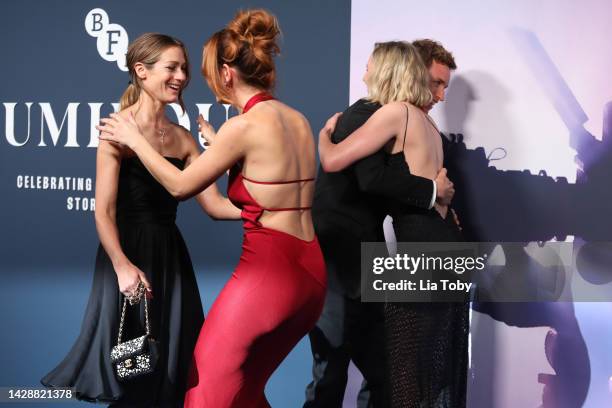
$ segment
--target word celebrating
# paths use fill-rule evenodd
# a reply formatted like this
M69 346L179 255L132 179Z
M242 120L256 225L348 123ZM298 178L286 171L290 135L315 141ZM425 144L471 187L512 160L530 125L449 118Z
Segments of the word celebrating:
M47 176L17 175L16 182L17 189L58 190L88 191L92 191L92 187L93 183L92 178L77 177Z
M453 271L458 274L462 274L467 271L479 270L480 271L484 269L486 256L480 257L425 256L424 254L414 257L407 254L398 254L394 257L377 257L373 258L372 272L378 275L390 270L403 270L410 273L411 275L420 270L427 271Z

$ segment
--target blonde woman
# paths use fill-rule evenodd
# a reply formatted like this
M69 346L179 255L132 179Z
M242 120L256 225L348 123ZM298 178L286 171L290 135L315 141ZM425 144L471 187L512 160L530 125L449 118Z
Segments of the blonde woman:
M389 153L387 164L426 178L434 179L443 166L442 140L434 123L426 113L432 99L428 86L429 74L414 46L406 42L377 43L369 61L366 77L369 93L368 99L384 105L360 128L339 144L332 144L329 137L337 119L337 115L330 119L319 135L319 151L323 168L327 171L338 171L387 145ZM460 407L465 406L467 365L467 339L468 327L467 301L454 303L389 303L385 305L386 346L388 354L388 377L392 407L430 407L439 406ZM463 240L448 207L449 201L439 200L431 210L408 206L395 200L388 200L388 213L392 216L397 242L446 242Z
M101 140L97 152L96 179L96 225L101 244L98 250L92 287L80 334L68 355L41 383L50 387L74 387L78 398L86 401L111 403L113 407L182 407L194 347L204 318L196 280L188 252L175 221L178 200L166 191L149 173L132 150ZM186 167L199 156L199 149L188 131L170 121L165 114L167 104L177 102L183 106L182 93L190 78L186 48L179 40L163 34L147 33L136 39L129 47L126 60L131 80L121 99L121 117L133 118L145 138L170 166L177 169ZM138 379L119 383L110 360L111 349L117 342L123 296L133 296L140 286L144 286L149 294L148 308L151 334L159 343L159 358L154 372ZM213 218L239 219L240 212L213 187L196 197ZM128 306L122 338L126 341L145 334L144 306L142 300L138 306Z

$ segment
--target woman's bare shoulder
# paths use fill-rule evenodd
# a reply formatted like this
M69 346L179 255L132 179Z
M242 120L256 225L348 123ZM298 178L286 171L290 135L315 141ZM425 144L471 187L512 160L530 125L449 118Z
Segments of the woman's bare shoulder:
M177 123L170 121L170 126L180 140L183 141L193 140L192 134L191 133L188 129L181 125Z
M121 116L122 118L126 119L130 119L131 116L135 115L135 106L133 105L131 106L129 106L115 113Z
M181 147L181 151L180 156L188 156L192 154L199 154L200 150L197 144L196 140L188 129L179 124L170 121L170 125Z
M402 102L391 102L384 105L373 114L377 119L377 120L390 121L394 122L406 116L407 108L406 103Z
M282 112L283 116L289 120L291 124L299 128L309 131L311 129L309 121L303 113L297 109L283 102L278 102Z

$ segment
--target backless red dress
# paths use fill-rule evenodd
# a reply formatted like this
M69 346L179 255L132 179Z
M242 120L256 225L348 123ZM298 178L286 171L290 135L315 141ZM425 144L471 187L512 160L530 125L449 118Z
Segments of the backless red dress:
M248 179L243 176L239 167L235 166L230 172L228 187L228 198L242 210L244 233L241 257L235 271L215 301L204 323L195 348L191 387L186 393L185 408L271 407L264 396L266 382L297 342L313 328L322 310L326 289L326 273L324 261L317 239L306 241L284 232L264 227L258 220L264 211L286 211L305 210L311 207L293 208L264 208L255 201L244 185L243 178L252 183L281 184L312 181L312 179L271 182L260 182ZM258 102L273 98L267 94L257 94L245 106L244 113Z

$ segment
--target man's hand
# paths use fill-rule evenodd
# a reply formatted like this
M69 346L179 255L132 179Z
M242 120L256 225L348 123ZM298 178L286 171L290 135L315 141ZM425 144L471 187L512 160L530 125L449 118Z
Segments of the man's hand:
M455 193L454 185L447 177L447 171L444 167L438 173L434 181L436 184L436 202L444 206L449 206Z
M442 205L438 203L434 203L434 208L438 213L441 217L442 219L446 219L448 212L449 207L445 205Z
M460 232L461 230L462 232L462 227L459 219L455 210L451 208L450 210L452 214L454 220Z

